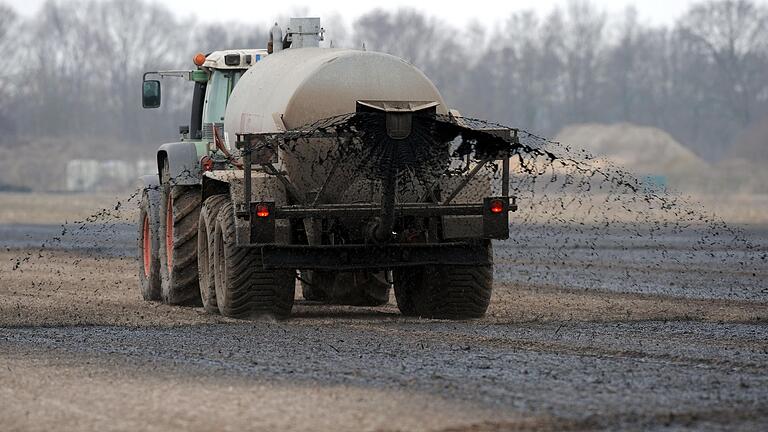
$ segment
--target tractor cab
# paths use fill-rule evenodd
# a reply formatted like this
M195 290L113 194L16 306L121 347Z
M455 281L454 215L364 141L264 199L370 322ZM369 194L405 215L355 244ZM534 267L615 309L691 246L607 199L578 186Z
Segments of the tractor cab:
M224 141L223 131L224 117L229 97L240 78L249 68L264 58L268 53L266 49L237 49L229 50L215 51L206 55L199 53L193 59L197 69L148 72L144 74L142 93L142 104L144 108L158 108L161 103L161 86L159 80L151 80L147 78L154 75L160 78L173 77L180 77L194 82L194 86L189 126L180 126L181 141L197 141L207 143L213 143L217 132Z

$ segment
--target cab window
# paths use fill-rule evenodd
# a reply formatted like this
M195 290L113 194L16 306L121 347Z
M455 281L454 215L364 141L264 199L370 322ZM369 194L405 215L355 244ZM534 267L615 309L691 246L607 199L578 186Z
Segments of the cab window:
M232 91L239 79L243 75L243 70L214 70L209 81L207 88L203 114L203 123L220 123L224 121L227 102Z

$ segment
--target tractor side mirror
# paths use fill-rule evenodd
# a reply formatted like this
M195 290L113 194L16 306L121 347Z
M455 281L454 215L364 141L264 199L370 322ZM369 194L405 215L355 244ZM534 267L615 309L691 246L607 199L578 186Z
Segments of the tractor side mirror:
M143 108L156 108L160 107L161 103L161 88L160 81L156 80L144 80L142 88L142 104Z

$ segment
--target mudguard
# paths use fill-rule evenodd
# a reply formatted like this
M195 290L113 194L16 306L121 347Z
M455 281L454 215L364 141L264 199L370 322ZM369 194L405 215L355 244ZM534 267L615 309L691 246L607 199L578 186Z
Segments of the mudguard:
M201 182L201 169L195 144L191 142L164 143L158 150L157 154L158 172L162 172L164 163L164 159L168 161L169 173L169 177L172 185L199 185Z

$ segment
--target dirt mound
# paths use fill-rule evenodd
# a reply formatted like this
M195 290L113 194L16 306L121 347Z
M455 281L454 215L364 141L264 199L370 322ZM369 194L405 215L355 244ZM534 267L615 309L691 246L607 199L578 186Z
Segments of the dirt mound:
M708 168L708 164L678 142L663 130L651 127L643 127L627 123L611 124L586 124L572 125L565 128L556 136L555 140L572 147L585 149L597 157L607 159L623 168L638 174L649 174L671 176L694 173Z
M747 194L760 194L764 196L768 193L768 168L765 161L761 160L757 157L749 159L739 158L725 159L718 162L715 166L716 171L719 175L720 187L730 194L738 193Z
M736 138L729 154L732 157L738 159L759 160L763 162L768 161L768 114L747 128L740 134Z

